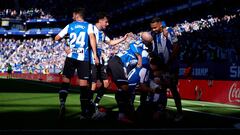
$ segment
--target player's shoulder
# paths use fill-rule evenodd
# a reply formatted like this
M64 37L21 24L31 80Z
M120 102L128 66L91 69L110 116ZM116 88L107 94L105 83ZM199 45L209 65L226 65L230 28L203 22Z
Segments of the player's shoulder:
M85 21L73 21L73 22L68 25L74 26L78 26L82 28L84 28L89 25L91 24Z
M140 40L138 40L134 43L138 46L142 44L142 41Z
M137 48L136 42L133 42L129 44L129 49L132 49Z
M100 31L99 30L96 25L92 25L94 30Z
M93 30L95 33L102 32L102 31L98 29L96 25L89 24L92 25Z
M142 47L143 44L141 40L136 40L136 41L130 44L131 45L137 48Z

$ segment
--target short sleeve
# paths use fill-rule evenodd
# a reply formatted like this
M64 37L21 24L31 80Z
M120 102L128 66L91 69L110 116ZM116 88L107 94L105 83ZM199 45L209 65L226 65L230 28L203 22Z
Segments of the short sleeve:
M92 24L88 24L88 32L87 30L88 34L90 34L94 33L93 30L93 25Z
M69 26L68 24L65 28L60 31L58 35L62 38L68 33L68 30Z

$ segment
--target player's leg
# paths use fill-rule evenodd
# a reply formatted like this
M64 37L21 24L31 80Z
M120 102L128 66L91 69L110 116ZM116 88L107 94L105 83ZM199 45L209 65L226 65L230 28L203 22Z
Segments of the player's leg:
M109 83L106 68L107 70L107 66L99 65L98 75L99 75L98 77L101 81L102 79L102 84L100 88L97 90L97 94L95 99L94 102L94 103L96 107L96 112L93 114L92 119L99 120L101 120L105 118L106 114L106 113L107 112L103 111L102 110L103 107L99 107L99 103L105 93L106 92L109 85Z
M97 65L91 65L91 72L92 74L91 79L90 83L91 81L91 89L89 95L89 99L91 100L92 104L94 104L93 99L94 101L93 96L95 91L96 93L97 85L97 77L98 79L97 74L98 74Z
M67 57L65 61L64 67L63 70L63 81L61 87L60 91L59 89L59 94L60 108L60 112L59 117L64 117L65 113L65 104L69 91L70 84L70 80L71 78L74 74L75 69L73 65L74 65L73 59Z
M101 65L100 64L99 71L99 76L101 77L98 77L102 80L103 86L102 84L100 88L97 92L97 95L94 101L95 104L98 105L104 94L109 86L109 83L107 73L107 66Z
M131 102L132 106L134 104L135 96L135 90L136 86L140 83L140 77L139 75L141 68L135 67L137 68L132 69L129 73L128 76L129 90L129 91L131 95Z
M88 62L82 61L77 62L79 63L77 68L79 80L80 92L80 100L82 113L81 115L86 118L91 118L91 117L95 110L91 103L91 98L90 100L91 92L91 91L88 86L88 82L90 74L89 66L90 66Z
M128 90L128 82L127 77L124 71L123 65L120 58L116 56L109 60L109 65L108 65L112 74L113 81L115 82L118 88L117 92L115 94L115 98L118 105L119 111L118 120L126 122L130 122L130 119L129 121L128 117L133 114L133 110L131 110L130 92Z
M183 118L182 109L181 97L177 89L178 79L178 77L174 75L172 75L171 79L170 90L174 99L175 104L177 109L177 114L175 120L175 121L179 121Z

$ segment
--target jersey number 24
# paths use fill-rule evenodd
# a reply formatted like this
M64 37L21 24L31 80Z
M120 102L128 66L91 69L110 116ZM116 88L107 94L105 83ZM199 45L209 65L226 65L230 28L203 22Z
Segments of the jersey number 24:
M87 33L83 32L81 32L77 35L76 33L70 33L70 40L71 38L70 43L71 46L79 45L80 47L84 47L85 43L85 34Z

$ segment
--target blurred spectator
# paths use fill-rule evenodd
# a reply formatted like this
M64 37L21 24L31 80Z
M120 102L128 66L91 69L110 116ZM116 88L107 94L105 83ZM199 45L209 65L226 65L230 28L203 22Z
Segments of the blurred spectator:
M1 51L1 58L0 65L4 65L8 62L12 65L14 65L13 70L17 69L21 71L44 73L43 71L47 69L51 72L56 71L54 72L59 72L62 68L65 54L63 50L64 42L66 41L62 40L64 41L55 44L52 38L47 38L45 39L27 39L29 40L24 39L23 41L11 39L0 39L4 41L0 43Z
M18 11L14 9L6 9L0 10L0 17L2 18L23 19L21 20L35 19L49 19L53 18L51 14L46 12L47 11L43 11L43 9L32 8L30 9L24 10L20 10Z

